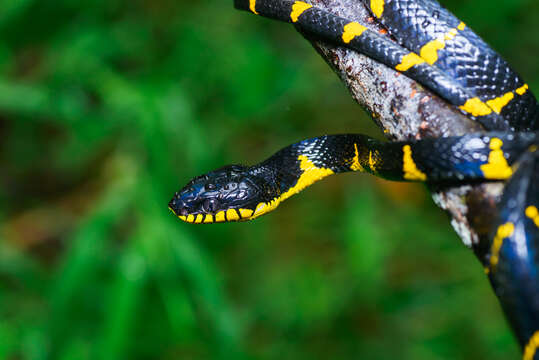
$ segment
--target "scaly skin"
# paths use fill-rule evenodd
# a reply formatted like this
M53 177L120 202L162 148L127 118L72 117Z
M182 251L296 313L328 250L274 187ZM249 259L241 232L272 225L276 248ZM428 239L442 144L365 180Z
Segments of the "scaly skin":
M539 106L529 87L504 60L462 22L433 0L362 0L376 19L386 27L391 37L373 32L360 24L331 14L302 1L278 0L235 0L235 7L263 16L292 23L303 31L321 39L358 51L404 74L435 93L484 127L485 132L457 137L430 139L408 142L381 143L363 135L349 134L317 137L288 146L261 163L248 167L234 164L195 178L174 196L168 206L180 219L192 223L206 223L250 220L274 210L281 202L317 181L333 174L351 171L366 172L393 180L462 183L472 181L507 180L503 196L498 205L499 219L492 227L490 250L482 259L485 270L523 349L525 360L539 360L539 223Z

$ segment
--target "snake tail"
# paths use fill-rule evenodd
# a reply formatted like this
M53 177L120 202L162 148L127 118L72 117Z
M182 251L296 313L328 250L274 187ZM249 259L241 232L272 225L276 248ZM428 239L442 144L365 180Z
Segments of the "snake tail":
M539 261L539 198L539 150L525 152L520 161L520 165L505 187L503 196L498 206L500 210L499 218L492 231L490 250L483 262L493 288L496 293L524 351L524 359L537 359L536 350L539 345L539 275L537 268Z

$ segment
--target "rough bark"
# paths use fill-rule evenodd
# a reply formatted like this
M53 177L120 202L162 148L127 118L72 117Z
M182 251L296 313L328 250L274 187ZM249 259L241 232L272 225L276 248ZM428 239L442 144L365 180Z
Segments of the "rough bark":
M319 41L303 33L319 53L334 70L349 89L353 98L369 113L389 140L419 139L427 137L437 137L457 135L484 130L479 124L467 118L453 107L414 81L383 65L351 50ZM472 248L481 261L488 247L488 233L497 215L495 204L503 188L502 183L489 183L447 186L431 185L430 189L435 203L449 214L452 226L461 238L465 245ZM380 26L361 2L357 0L311 0L312 4L338 15L358 22L380 33L385 33L384 29Z

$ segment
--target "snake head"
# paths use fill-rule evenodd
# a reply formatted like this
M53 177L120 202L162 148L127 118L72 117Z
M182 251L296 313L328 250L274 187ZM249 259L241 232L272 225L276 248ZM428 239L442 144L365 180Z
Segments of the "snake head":
M271 202L267 198L276 190L265 179L250 172L250 168L242 165L229 165L222 168L194 178L173 197L169 204L169 208L182 220L191 223L209 223L231 221L243 221L252 219L262 214L261 208L266 206L260 206L261 203Z

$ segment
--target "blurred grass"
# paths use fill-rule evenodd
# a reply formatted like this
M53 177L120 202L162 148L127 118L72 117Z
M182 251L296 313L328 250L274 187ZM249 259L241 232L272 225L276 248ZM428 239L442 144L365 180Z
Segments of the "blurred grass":
M251 223L192 227L171 216L166 206L174 191L192 176L231 162L254 163L297 140L326 133L359 132L380 135L332 73L304 40L289 26L234 11L229 1L176 2L171 0L145 1L1 0L0 5L0 307L0 359L312 359L343 358L395 359L518 358L518 349L477 261L451 230L447 219L432 203L422 186L394 184L364 176L345 175L330 179L281 206L280 211ZM539 5L531 0L511 2L480 0L444 2L507 58L538 92L539 76L536 60L539 50Z

